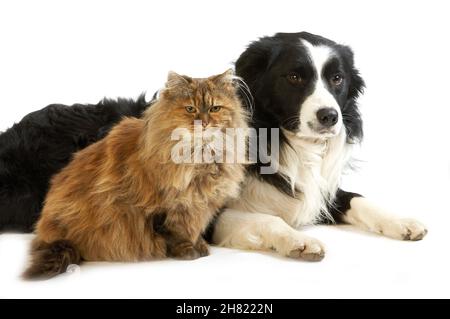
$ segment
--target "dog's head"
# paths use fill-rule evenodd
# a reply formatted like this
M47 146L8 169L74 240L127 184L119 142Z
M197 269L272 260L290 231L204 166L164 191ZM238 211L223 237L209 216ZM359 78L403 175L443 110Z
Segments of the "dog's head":
M248 85L255 99L254 123L256 127L268 126L282 128L301 138L327 138L338 135L344 124L349 142L362 138L362 123L357 107L356 100L364 87L364 82L355 68L353 60L353 53L349 47L341 45L322 37L304 32L299 33L279 33L271 37L265 37L251 44L236 62L236 72Z

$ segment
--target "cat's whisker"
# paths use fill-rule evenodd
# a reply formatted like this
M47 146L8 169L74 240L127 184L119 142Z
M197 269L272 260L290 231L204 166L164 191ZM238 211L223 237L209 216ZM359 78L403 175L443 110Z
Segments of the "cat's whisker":
M246 105L249 110L250 117L254 116L253 115L254 105L254 99L252 94L251 93L250 89L243 79L237 76L234 76L233 79L237 84L240 91L244 96L246 100Z

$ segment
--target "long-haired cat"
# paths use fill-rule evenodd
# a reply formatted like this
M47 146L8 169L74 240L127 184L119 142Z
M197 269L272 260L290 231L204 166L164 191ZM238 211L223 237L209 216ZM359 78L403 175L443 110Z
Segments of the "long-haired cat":
M158 101L145 112L142 119L125 118L102 140L77 153L71 163L52 179L51 186L40 218L35 228L36 236L31 247L31 264L24 274L25 278L49 278L65 271L69 264L78 264L82 261L136 261L167 257L194 259L208 254L208 247L201 235L214 215L231 198L237 198L245 172L243 163L216 162L202 163L175 163L172 159L172 151L177 142L171 136L175 129L186 128L189 136L194 133L194 120L201 120L204 128L213 127L225 132L227 128L247 128L246 115L237 94L237 85L231 70L222 74L203 79L194 79L171 72Z

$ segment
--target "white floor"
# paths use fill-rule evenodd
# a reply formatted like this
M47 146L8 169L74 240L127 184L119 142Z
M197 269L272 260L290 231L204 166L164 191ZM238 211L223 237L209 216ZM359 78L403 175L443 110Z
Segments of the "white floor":
M328 248L326 258L317 264L282 258L272 253L250 252L214 247L210 256L194 261L185 262L172 260L132 264L86 263L73 273L64 275L46 282L22 282L19 276L25 264L27 248L32 235L9 234L0 236L0 258L1 262L0 285L0 297L5 298L91 298L235 298L352 298L431 297L450 297L448 269L450 265L447 256L448 252L442 244L442 234L432 227L427 238L420 242L401 242L370 235L349 231L347 227L321 226L308 229L308 233L323 240Z

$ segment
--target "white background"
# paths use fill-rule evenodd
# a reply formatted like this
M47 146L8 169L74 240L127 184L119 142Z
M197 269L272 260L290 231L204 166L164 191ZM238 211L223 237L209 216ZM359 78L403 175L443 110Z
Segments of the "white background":
M422 242L400 242L339 227L314 227L304 230L326 243L327 255L321 263L308 263L279 257L274 254L214 248L210 257L190 262L164 261L135 264L85 264L80 273L42 283L24 283L18 277L25 264L30 235L0 234L0 297L155 297L159 298L236 297L286 297L301 298L324 297L450 297L449 258L450 213L448 204L450 172L449 149L450 95L450 67L448 1L280 1L129 1L0 1L0 7L0 130L4 130L30 112L52 103L96 102L104 96L136 97L144 89L151 93L162 86L169 70L200 77L222 72L236 59L250 41L277 32L309 31L352 46L356 55L356 63L367 83L367 90L360 102L365 121L366 137L362 147L357 152L360 170L344 177L344 188L362 193L402 216L416 217L428 226L429 235Z

